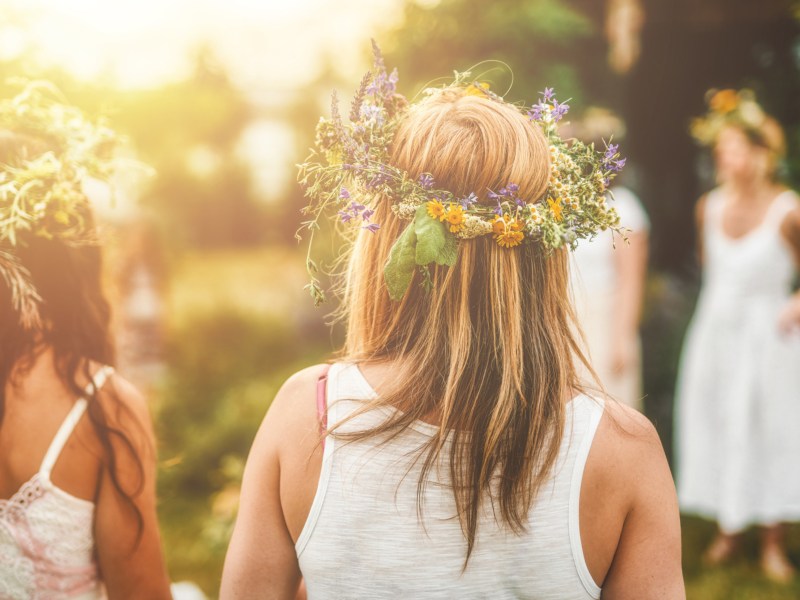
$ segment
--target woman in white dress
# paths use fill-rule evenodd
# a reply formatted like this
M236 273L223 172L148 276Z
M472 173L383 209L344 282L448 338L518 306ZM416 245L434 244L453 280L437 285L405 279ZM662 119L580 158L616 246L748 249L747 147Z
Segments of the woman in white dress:
M642 411L641 350L639 328L644 292L649 244L649 219L638 197L624 185L612 188L612 204L619 215L621 224L626 230L627 243L609 229L590 240L581 240L573 253L570 268L571 289L577 318L582 330L585 347L593 368L606 393L626 405ZM606 109L590 108L580 122L569 126L569 133L601 147L605 140L618 140L624 137L625 127L621 119ZM584 377L590 386L594 379L585 372Z
M642 411L641 349L638 331L642 306L648 254L649 220L637 196L626 187L613 188L613 205L619 214L621 225L628 230L626 243L608 229L592 241L582 240L573 255L571 278L576 312L593 367L606 392L613 398L637 410Z
M704 278L697 308L686 339L678 381L676 439L679 499L683 512L716 520L720 531L704 556L709 564L723 563L736 551L741 532L751 525L762 525L761 565L766 575L781 582L791 579L795 571L785 553L783 523L800 520L800 473L797 468L800 445L800 295L791 291L800 258L800 203L796 194L775 182L776 166L785 149L780 125L761 111L750 93L725 90L711 97L709 116L694 123L693 134L702 141L713 145L718 187L700 199L696 211Z

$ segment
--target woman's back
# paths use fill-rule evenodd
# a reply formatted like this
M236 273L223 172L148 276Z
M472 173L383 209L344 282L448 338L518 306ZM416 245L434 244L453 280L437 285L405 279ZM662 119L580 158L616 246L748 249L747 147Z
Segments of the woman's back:
M322 448L319 443L320 423L315 399L325 367L315 365L291 377L277 395L253 445L246 469L237 529L227 556L221 598L258 598L271 589L277 598L293 598L300 573L308 582L309 598L415 597L420 598L469 597L469 587L487 571L487 583L505 585L506 597L589 598L595 582L600 583L604 599L684 598L680 567L680 535L674 486L657 433L644 415L612 401L601 403L580 395L570 404L568 423L555 481L550 480L541 491L530 514L531 529L518 538L512 533L499 533L496 517L485 515L464 581L460 581L466 542L452 513L453 492L436 484L427 486L420 515L407 501L415 497L418 471L406 472L414 442L423 443L435 426L420 421L404 433L407 441L380 446L380 439L346 443L329 436ZM396 384L403 371L399 364L347 366L345 393L336 389L340 364L331 368L330 398L367 398ZM479 582L474 597L500 597L501 587L489 589ZM333 419L355 404L343 400L336 409L331 401ZM405 589L392 591L383 586L395 582ZM437 548L431 534L446 542ZM366 413L366 420L388 416ZM577 457L587 461L582 471ZM340 483L332 495L332 480ZM536 534L546 523L549 530ZM434 469L428 478L439 477Z
M6 385L0 432L0 598L6 600L37 598L64 598L85 600L106 597L106 593L115 598L165 598L169 594L156 524L153 471L152 433L144 400L128 382L113 374L112 368L94 365L89 368L93 381L76 378L86 390L78 397L59 377L52 350L46 349L31 359ZM89 413L102 411L106 428L117 433L108 440L114 449L113 472L108 452ZM130 503L122 496L120 489L131 495ZM118 433L123 432L129 444Z
M10 394L6 394L6 412L0 432L0 481L2 492L0 503L0 597L12 599L28 598L51 594L69 598L96 598L102 596L94 542L94 489L97 485L100 464L98 451L85 428L84 416L88 403L85 396L74 401L63 416L67 403L55 377L45 377L41 367L35 371L40 380L35 381L28 377ZM92 387L99 391L113 371L106 367L98 370L92 383L87 386L86 396L90 396ZM22 396L33 387L39 387L44 396L27 399ZM49 439L45 452L40 448Z
M421 466L416 454L439 428L421 421L388 443L377 437L350 444L328 437L318 491L296 548L309 595L320 598L600 598L600 590L590 575L583 556L578 519L581 480L586 459L603 410L601 403L581 395L571 401L561 449L553 474L541 491L530 513L526 531L520 536L497 524L490 506L483 506L475 549L463 573L466 549L455 506L447 464L441 463L428 474L419 517L417 487ZM327 389L329 423L339 422L376 395L355 364L336 363L329 371ZM356 417L341 429L341 433L375 427L387 417L376 411Z

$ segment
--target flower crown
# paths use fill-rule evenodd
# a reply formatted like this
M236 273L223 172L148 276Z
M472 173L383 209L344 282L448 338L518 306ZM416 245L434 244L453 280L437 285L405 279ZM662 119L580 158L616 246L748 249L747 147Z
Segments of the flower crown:
M303 222L297 238L304 229L310 231L309 250L306 265L311 281L308 287L317 305L325 298L316 276L319 269L311 257L313 234L322 218L336 212L339 220L377 234L381 225L373 221L375 199L384 196L392 201L392 210L399 218L411 221L392 248L383 272L391 299L401 300L417 270L421 273L423 286L431 286L430 264L452 266L456 261L459 241L490 235L502 248L511 249L525 243L539 243L547 250L575 246L579 239L592 238L600 231L610 228L620 232L618 215L604 200L610 181L625 164L616 144L608 144L602 152L577 140L562 141L557 127L570 105L557 100L552 88L546 88L536 105L520 108L534 127L540 127L550 145L550 180L546 191L538 201L530 204L519 197L519 187L514 181L497 190L476 190L461 198L439 187L428 172L416 179L389 163L389 151L397 128L410 104L396 90L398 79L397 69L388 74L378 46L373 41L374 67L363 78L354 98L347 123L342 119L334 91L330 118L321 118L317 126L315 147L309 159L299 167L299 180L310 200L303 212L311 218ZM494 102L505 102L484 83L472 78L470 72L455 73L454 82L442 88L424 90L427 96L455 88ZM485 192L494 205L479 204L477 193Z
M693 119L690 126L690 133L701 145L710 146L714 144L721 130L726 126L733 125L742 128L746 131L755 135L760 139L762 135L761 129L767 119L767 115L757 101L754 92L748 89L739 90L727 89L717 90L712 88L706 95L706 100L709 110L705 116Z
M114 132L101 123L89 120L79 109L67 103L57 88L47 81L29 82L15 97L0 100L0 239L0 275L11 292L13 306L24 328L29 329L41 326L39 307L41 299L26 268L19 262L15 251L22 242L19 235L28 234L48 239L57 239L73 246L96 243L94 229L84 220L89 202L83 190L83 184L89 177L107 182L114 170L116 161L111 157L120 139Z

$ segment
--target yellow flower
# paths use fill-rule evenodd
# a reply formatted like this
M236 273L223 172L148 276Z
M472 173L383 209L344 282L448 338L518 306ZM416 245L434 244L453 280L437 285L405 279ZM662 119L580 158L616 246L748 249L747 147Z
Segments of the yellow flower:
M509 215L503 215L501 218L498 214L492 224L495 241L502 247L507 248L511 248L520 244L524 238L524 223L517 219L511 219Z
M508 220L507 216L502 217L497 215L494 220L492 224L493 233L497 236L505 232L506 228L506 224Z
M468 95L484 97L488 94L486 94L490 87L489 83L485 82L476 82L471 84L466 88L465 93Z
M547 199L548 204L556 222L561 222L563 218L562 212L563 208L561 203L561 199L560 197L554 201L551 197Z
M514 231L509 228L507 231L495 236L495 240L501 247L510 248L518 246L524 238L524 234L520 231Z
M722 89L724 90L717 91L711 98L709 102L710 107L713 111L722 113L723 114L730 113L738 107L739 103L739 97L737 91L730 89Z
M447 210L444 218L449 224L449 229L451 233L458 233L464 226L465 218L462 205L451 203Z
M438 220L443 221L445 217L445 208L443 204L438 200L432 200L426 203L427 211L430 217Z

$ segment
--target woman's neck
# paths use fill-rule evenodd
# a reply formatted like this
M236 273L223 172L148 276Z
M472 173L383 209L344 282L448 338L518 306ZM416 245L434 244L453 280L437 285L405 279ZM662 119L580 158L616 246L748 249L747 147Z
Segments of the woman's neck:
M767 178L743 178L741 179L732 179L723 183L726 194L733 202L751 204L754 202L768 201L775 193L775 184Z

